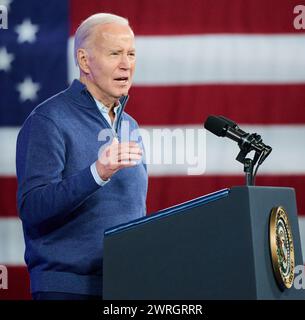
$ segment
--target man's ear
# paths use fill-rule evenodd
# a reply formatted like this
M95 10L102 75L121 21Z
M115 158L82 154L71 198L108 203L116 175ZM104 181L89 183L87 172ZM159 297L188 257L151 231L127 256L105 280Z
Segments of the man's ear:
M82 72L89 74L90 72L88 57L88 54L86 50L82 48L79 48L77 51L77 56L78 64Z

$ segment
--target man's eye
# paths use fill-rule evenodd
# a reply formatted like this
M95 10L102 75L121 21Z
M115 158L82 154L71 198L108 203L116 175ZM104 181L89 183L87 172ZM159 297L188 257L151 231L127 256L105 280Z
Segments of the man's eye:
M116 52L111 52L111 55L115 56L119 54Z
M129 55L130 56L134 57L136 55L134 54L136 53L133 52L129 53Z

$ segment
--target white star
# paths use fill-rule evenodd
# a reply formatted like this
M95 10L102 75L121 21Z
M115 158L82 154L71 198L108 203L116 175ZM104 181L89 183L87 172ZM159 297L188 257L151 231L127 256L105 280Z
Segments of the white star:
M26 77L23 82L18 84L16 87L17 89L20 93L20 101L23 102L27 100L35 101L33 100L37 99L37 92L40 88L40 86L38 83L34 83L30 77Z
M14 0L0 0L0 5L2 5L6 7L8 11L10 10L10 6L13 1Z
M11 63L14 59L14 55L7 52L7 51L5 47L1 47L0 50L0 71L2 70L6 72L10 70L11 67Z
M31 23L30 19L25 19L22 23L16 27L15 26L15 30L18 34L18 39L16 40L20 43L27 42L32 43L36 41L36 33L37 33L39 28L38 26Z

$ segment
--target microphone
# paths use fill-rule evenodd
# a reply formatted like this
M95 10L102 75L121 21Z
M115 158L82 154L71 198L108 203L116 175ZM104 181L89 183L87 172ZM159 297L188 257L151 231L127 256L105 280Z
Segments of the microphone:
M261 136L255 133L251 134L246 132L239 128L237 124L233 121L222 116L217 116L211 115L206 119L204 126L207 130L218 136L223 137L227 137L232 140L238 143L241 150L248 151L254 150L260 153L265 152L264 159L269 155L272 150L270 146L265 145L262 141Z
M212 115L207 118L204 124L205 129L220 137L227 137L232 140L238 143L240 150L239 154L237 155L236 160L243 164L244 164L244 171L246 174L246 184L250 186L254 184L256 174L259 167L272 151L271 147L263 143L261 136L256 133L251 134L246 132L239 128L237 124L233 121L223 116L216 116ZM246 158L249 152L255 151L253 159L249 158L250 157ZM255 171L254 168L255 164L256 166Z

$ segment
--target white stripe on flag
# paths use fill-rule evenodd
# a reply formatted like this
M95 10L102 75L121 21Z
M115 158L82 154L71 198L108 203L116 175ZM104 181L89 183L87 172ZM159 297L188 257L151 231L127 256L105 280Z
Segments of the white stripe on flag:
M247 132L255 132L261 134L266 144L272 146L273 150L271 154L259 169L259 173L270 174L300 174L305 173L305 149L300 147L296 142L305 140L305 126L286 126L241 126ZM175 159L175 151L179 150L180 154L182 149L195 155L197 155L206 150L206 170L205 174L218 175L243 174L243 166L235 160L238 153L239 149L236 143L225 138L220 138L208 132L206 139L207 144L205 149L204 141L196 141L194 148L183 139L178 139L178 146L173 145L173 149L169 148L161 148L162 143L158 144L159 150L161 149L165 159L171 158ZM185 175L192 166L187 164L181 165L174 163L171 165L158 165L152 164L148 166L149 176ZM192 128L196 130L200 130L200 126L180 126L178 127L168 127L173 131L176 129L188 130ZM152 129L157 129L157 127L142 127L150 133L147 136L152 137ZM144 134L143 138L145 146L149 145ZM166 127L158 127L162 129Z
M206 139L207 144L205 149L204 135L200 133L200 139L196 138L193 146L186 137L186 132L190 132L193 128L195 133L203 131L201 126L193 126L142 127L143 140L145 145L147 154L151 156L148 159L148 168L150 176L158 176L183 175L190 174L189 169L196 166L191 164L192 160L199 155L202 161L202 164L205 168L205 155L206 157L206 169L205 174L221 175L232 174L243 174L243 166L235 160L239 150L236 143L227 139L218 137L212 134L208 133ZM251 133L256 132L262 136L266 144L271 146L273 150L271 154L260 168L259 173L270 174L305 174L305 148L300 146L305 139L305 126L301 125L278 125L272 126L262 125L260 126L241 126L243 130ZM0 163L0 175L5 176L12 176L16 175L15 166L15 153L16 139L20 128L19 127L0 128L0 148L1 152ZM164 159L173 159L172 163L153 164L158 153ZM153 130L160 131L163 135L155 140ZM188 157L188 163L180 164L181 157ZM167 142L173 141L172 147ZM168 135L169 129L173 136Z
M253 133L257 133L262 136L264 143L272 147L272 152L259 169L259 173L270 174L296 174L305 173L305 163L304 159L305 153L305 148L302 148L299 143L302 144L305 139L305 126L299 125L245 126L240 127L246 132ZM228 174L241 173L243 167L239 162L235 161L239 148L236 143L226 138L220 138L208 132L207 141L207 173L218 174Z
M142 36L136 37L137 65L134 81L134 85L172 85L218 83L269 83L299 83L305 81L305 35L287 35L283 34L277 35L234 35L210 34L208 35L186 36ZM74 38L70 37L68 45L68 77L70 82L79 76L78 69L74 64L73 49Z
M21 221L17 218L1 218L0 221L0 264L7 265L24 265L24 242L22 229L21 225ZM299 217L299 223L301 242L303 258L305 264L305 217Z
M0 264L9 265L24 265L24 252L25 248L21 220L18 218L0 218Z
M16 175L15 162L16 150L16 146L17 136L20 129L19 127L0 127L0 150L1 154L0 159L0 176L7 175Z

